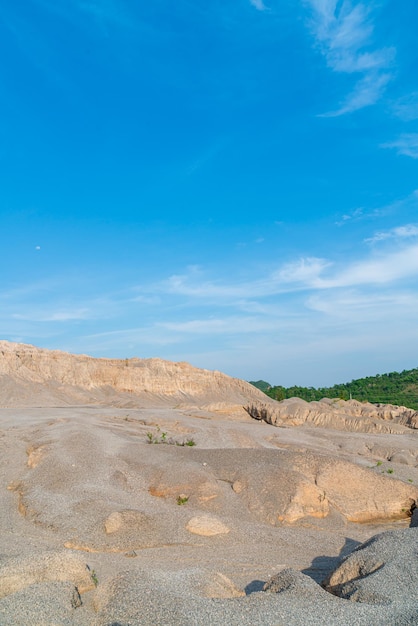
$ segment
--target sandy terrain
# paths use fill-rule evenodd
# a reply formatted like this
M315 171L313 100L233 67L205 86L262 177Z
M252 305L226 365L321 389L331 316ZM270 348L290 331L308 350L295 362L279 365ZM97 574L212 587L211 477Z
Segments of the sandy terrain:
M217 373L217 388L210 394L211 379L204 393L195 392L200 382L190 384L187 393L170 372L173 393L119 389L77 383L72 396L69 391L74 381L64 383L53 374L33 380L22 369L18 375L3 362L0 423L0 625L32 625L241 624L418 624L417 567L418 528L410 528L411 514L418 499L417 429L402 426L401 432L355 432L303 423L297 426L276 426L251 417L241 406L257 401L257 395L242 382L232 384L229 404L227 378ZM368 548L342 569L335 571L342 558L371 537L385 531L384 539ZM366 572L369 581L378 580L380 593L352 582L363 579ZM327 591L317 585L328 577ZM14 355L14 343L5 347ZM402 553L402 567L395 560Z

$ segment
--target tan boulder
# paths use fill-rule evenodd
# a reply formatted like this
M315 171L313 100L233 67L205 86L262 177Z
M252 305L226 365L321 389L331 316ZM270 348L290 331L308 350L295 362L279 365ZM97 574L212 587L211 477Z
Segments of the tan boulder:
M230 528L226 526L223 522L214 516L203 515L201 516L196 516L189 520L185 528L190 532L197 535L209 537L219 535L230 533Z
M77 588L79 593L83 593L95 587L94 573L81 558L67 551L60 552L46 552L29 556L13 558L0 567L0 598L16 592L33 584L43 582L72 582Z

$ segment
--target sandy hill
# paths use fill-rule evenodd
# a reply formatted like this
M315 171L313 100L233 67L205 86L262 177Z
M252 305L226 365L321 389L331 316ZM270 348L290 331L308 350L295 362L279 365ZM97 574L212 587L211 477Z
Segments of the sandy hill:
M170 403L189 402L201 404L223 403L243 405L253 400L265 401L265 395L248 383L228 376L220 372L196 368L184 362L175 363L156 358L150 359L133 358L124 360L97 358L38 348L30 345L0 341L0 406L60 406L91 403L96 404L100 403L124 405L137 405L138 401L155 403L159 400Z

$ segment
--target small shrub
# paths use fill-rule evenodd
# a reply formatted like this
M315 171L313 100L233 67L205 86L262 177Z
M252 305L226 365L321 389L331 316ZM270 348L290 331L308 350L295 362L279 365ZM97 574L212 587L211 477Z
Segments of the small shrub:
M389 468L386 470L388 474L391 474L395 471L391 468Z
M147 432L147 439L148 443L153 444L168 443L167 438L167 433L165 432L161 432L159 427L157 427L157 434L155 434L151 432Z
M377 467L381 466L383 463L382 461L377 461L376 466Z
M177 504L180 506L185 504L188 502L189 498L188 496L180 495L177 498Z

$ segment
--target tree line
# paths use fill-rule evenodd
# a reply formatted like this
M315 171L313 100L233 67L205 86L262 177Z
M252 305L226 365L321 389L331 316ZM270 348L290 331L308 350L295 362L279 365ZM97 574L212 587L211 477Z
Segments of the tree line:
M279 401L287 398L298 397L308 401L320 400L325 397L330 398L338 398L346 400L353 399L364 402L391 404L404 406L418 410L418 368L389 373L357 379L347 383L333 385L332 387L318 387L320 388L298 386L284 387L280 385L274 386L263 380L249 382L272 398Z

